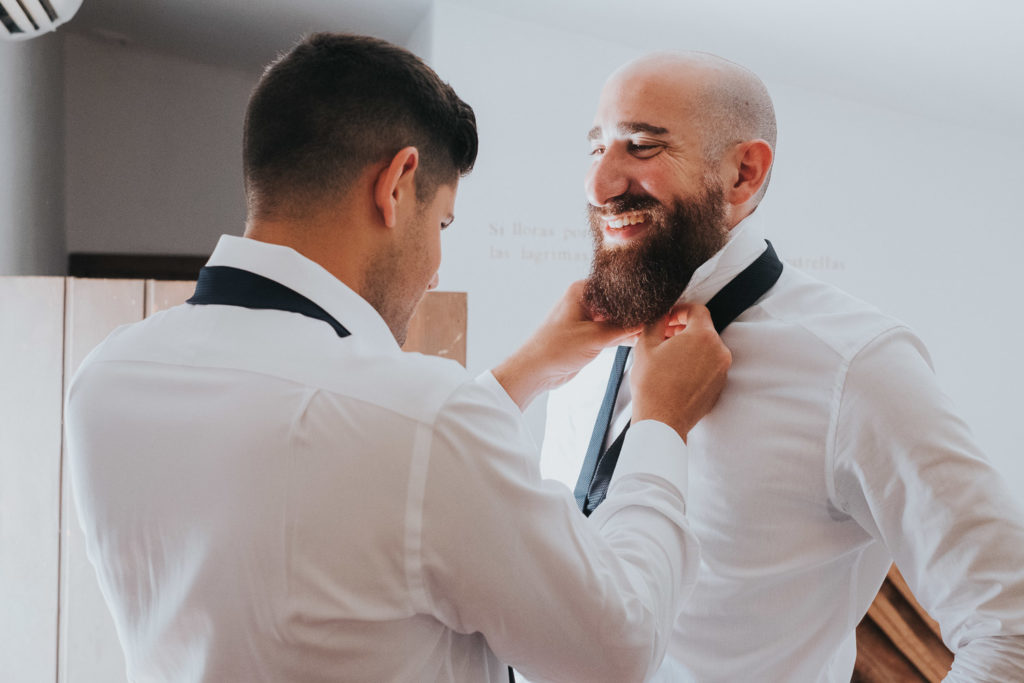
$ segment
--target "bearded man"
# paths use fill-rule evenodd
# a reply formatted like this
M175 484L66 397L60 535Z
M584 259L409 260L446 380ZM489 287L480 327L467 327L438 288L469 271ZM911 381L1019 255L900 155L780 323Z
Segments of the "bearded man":
M688 515L702 546L702 562L692 594L679 615L659 681L850 681L856 653L855 631L894 560L921 603L940 623L944 641L957 655L948 680L1003 681L1024 679L1024 515L999 474L987 462L936 383L924 345L906 326L836 289L780 262L767 242L756 209L768 185L777 136L774 109L764 84L750 71L712 55L688 54L649 55L621 68L605 83L591 134L593 161L585 180L596 252L583 299L595 316L628 326L656 320L678 303L706 303L734 358L729 381L714 410L688 436L689 478ZM622 349L605 352L550 398L542 467L547 475L576 485L576 501L588 515L599 504L633 407L629 381L631 359Z

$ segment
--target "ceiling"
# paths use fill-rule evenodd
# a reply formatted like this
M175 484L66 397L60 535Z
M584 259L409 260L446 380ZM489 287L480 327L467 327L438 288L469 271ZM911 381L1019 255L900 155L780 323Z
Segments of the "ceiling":
M611 0L450 0L446 1L642 48L659 49L679 47L712 51L753 67L768 81L781 81L983 128L997 126L1019 137L1024 111L1024 3L1016 0L835 0L825 3L814 0L632 0L628 3ZM200 61L256 71L301 34L313 30L337 30L372 34L403 45L428 12L435 0L86 0L68 28Z
M279 51L288 47L301 35L313 31L341 31L373 35L403 45L429 10L433 0L83 0L80 10L68 25L70 31L98 35L104 38L185 57L197 61L259 71Z

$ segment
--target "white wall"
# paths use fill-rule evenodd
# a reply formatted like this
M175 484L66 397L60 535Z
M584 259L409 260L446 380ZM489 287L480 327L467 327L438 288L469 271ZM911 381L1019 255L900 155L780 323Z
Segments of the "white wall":
M245 210L241 164L242 123L248 96L260 74L201 64L119 43L69 33L65 43L67 142L67 242L69 252L153 253L206 255L211 252L220 233L241 234L244 228Z
M0 275L58 275L65 273L63 158L63 68L60 35L48 35L24 42L0 42L0 184Z
M584 135L589 128L600 85L606 73L633 53L628 48L447 3L435 5L432 65L476 111L480 137L480 154L473 174L461 182L453 226L441 237L444 252L440 274L440 288L468 292L469 315L467 365L473 373L493 366L523 342L572 280L584 277L588 271L591 243L584 219L583 176L590 151ZM544 401L539 399L527 414L537 439L542 431Z
M423 17L411 33L409 37L405 42L404 47L418 56L429 64L433 53L434 25L434 10L432 5L425 13Z
M986 450L1024 498L1024 464L1014 452L1024 438L1024 421L1016 419L1013 387L1024 381L1024 362L1013 356L1024 335L1014 316L1013 260L1021 248L1020 221L1013 204L1022 175L1015 161L1024 149L1021 130L985 130L947 121L942 110L909 114L905 103L865 102L836 96L842 84L808 85L820 76L777 58L771 42L743 43L693 27L681 27L672 44L629 45L510 19L444 0L424 19L409 41L478 112L482 149L475 173L462 183L454 227L445 233L441 288L469 291L468 367L475 372L492 365L523 341L570 281L587 273L590 249L583 213L582 179L588 161L585 137L603 78L620 63L648 49L692 46L722 54L758 70L775 96L781 134L774 182L761 211L771 220L771 236L785 258L908 321L930 345L940 377ZM240 160L241 122L249 91L258 76L71 34L66 37L66 217L68 250L149 253L208 253L221 232L241 232L244 216ZM60 129L44 113L60 107L39 106L30 117L21 101L0 103L0 131L20 129L15 121L40 121L32 130ZM58 235L23 233L13 239L20 263L31 250L64 253ZM59 79L60 57L33 40L42 52L32 68ZM0 147L0 174L16 167L10 147ZM26 193L37 215L52 207L35 190ZM543 425L542 400L527 416L538 434ZM12 80L11 60L2 59L0 86ZM20 81L13 91L44 97Z
M974 429L979 442L1024 499L1024 462L1017 455L1017 445L1024 442L1024 421L1017 419L1014 387L1024 383L1024 361L1017 352L1024 341L1024 329L1014 313L1016 259L1022 248L1021 221L1013 201L1022 178L1018 162L1024 149L1021 130L995 131L966 128L931 116L901 113L892 108L835 97L836 83L820 89L789 85L807 80L795 65L772 63L770 44L751 52L690 27L695 45L760 70L775 99L780 126L779 155L770 191L761 209L769 221L769 235L784 258L905 320L921 334L932 351L940 379ZM587 273L590 245L585 233L583 179L587 162L585 137L603 78L623 61L648 50L688 46L685 26L672 44L647 45L644 49L524 23L445 1L435 8L432 64L477 111L482 149L475 173L461 184L454 228L444 236L441 288L469 291L469 369L482 371L521 343L568 282ZM539 432L544 417L535 409L529 415L533 429Z

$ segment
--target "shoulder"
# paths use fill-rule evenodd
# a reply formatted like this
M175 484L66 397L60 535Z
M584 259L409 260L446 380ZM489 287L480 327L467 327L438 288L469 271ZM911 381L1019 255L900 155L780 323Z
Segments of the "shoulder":
M361 366L358 370L365 379L364 385L377 385L383 394L379 397L390 409L400 412L417 421L430 424L436 422L439 413L454 395L476 390L476 382L460 364L453 360L411 352L399 352L361 358Z
M341 402L360 401L420 422L434 422L438 410L458 387L473 381L465 369L454 360L401 351L392 340L372 339L354 335L340 339L324 323L286 312L260 311L258 315L237 307L205 307L183 306L156 314L144 321L117 329L90 357L91 364L124 363L175 366L194 372L228 372L219 376L229 382L231 377L244 375L257 387L283 381L316 390Z
M819 280L787 264L777 285L758 305L767 323L785 327L793 334L802 335L807 343L820 345L848 364L866 347L893 334L914 335L903 322L837 287Z
M397 415L413 422L433 426L453 395L463 388L474 384L473 378L454 360L401 351L396 348L374 349L367 346L345 348L346 344L337 344L319 357L315 368L307 362L288 370L288 377L320 391L320 399L347 406L353 401L377 408L380 415Z

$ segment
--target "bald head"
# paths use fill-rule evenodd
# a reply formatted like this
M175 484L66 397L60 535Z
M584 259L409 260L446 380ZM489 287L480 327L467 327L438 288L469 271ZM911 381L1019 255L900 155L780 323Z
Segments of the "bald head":
M766 141L774 153L777 135L775 113L771 98L763 82L751 71L737 64L712 54L697 52L662 52L646 55L624 65L612 74L605 87L605 95L622 92L624 88L645 89L666 100L701 137L701 149L706 160L716 163L732 147L741 142L758 139ZM767 180L758 194L758 201L767 186Z
M704 149L709 159L718 159L727 147L738 142L754 139L764 139L774 150L777 136L774 108L769 93L761 80L751 71L737 64L711 54L698 52L663 52L644 56L626 64L612 75L608 82L626 79L658 82L659 87L669 88L679 100L680 107L699 125L705 139Z

